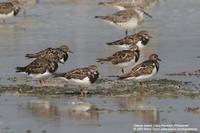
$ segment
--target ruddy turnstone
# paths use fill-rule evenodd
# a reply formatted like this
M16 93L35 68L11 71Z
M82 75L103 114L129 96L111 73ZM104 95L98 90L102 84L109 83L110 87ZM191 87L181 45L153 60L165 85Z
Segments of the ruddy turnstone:
M64 64L68 58L68 51L69 53L73 53L74 52L70 51L69 47L67 45L63 45L58 48L48 48L37 53L30 54L26 54L25 57L30 58L45 58L49 59L54 58L54 60L56 60L61 63Z
M98 57L97 62L100 62L102 64L107 63L117 66L121 67L122 73L124 73L124 68L128 66L133 65L133 63L135 63L139 60L140 54L140 53L139 49L137 45L133 45L135 46L132 46L130 50L125 50L119 51L113 54L113 55L106 58L99 58Z
M43 80L44 78L49 76L57 70L58 66L57 62L53 60L49 60L45 58L39 58L35 60L28 65L24 67L16 67L16 72L22 72L28 74L28 76L32 77L34 79L39 79L39 80L41 87L44 85L44 80Z
M107 43L107 45L117 46L118 47L122 48L129 49L131 46L136 45L140 48L138 49L141 49L148 44L148 43L150 39L151 38L152 38L147 31L141 31L137 33L136 34L130 35L126 37L125 37L122 39L112 42Z
M101 19L115 26L118 26L126 30L126 37L128 34L128 30L130 29L134 29L143 22L144 16L144 14L148 15L149 17L153 17L152 16L145 12L142 8L138 7L134 7L136 8L126 9L128 10L122 10L115 13L109 16L95 16L95 18Z
M119 79L123 80L124 79L131 79L141 81L147 79L151 77L157 73L159 69L159 65L158 61L161 61L158 56L157 54L153 54L149 56L149 59L139 64L132 68L132 70L130 72L123 75L119 76Z
M78 68L65 73L57 74L53 74L56 76L54 77L59 77L63 79L69 83L74 85L78 85L80 86L81 96L85 95L84 94L84 89L88 88L88 87L98 79L99 75L99 73L96 66L94 65L92 65L88 67Z
M4 20L2 21L5 22L5 19L8 18L15 16L19 13L20 9L19 4L17 0L13 0L12 2L1 2L0 5L0 19Z

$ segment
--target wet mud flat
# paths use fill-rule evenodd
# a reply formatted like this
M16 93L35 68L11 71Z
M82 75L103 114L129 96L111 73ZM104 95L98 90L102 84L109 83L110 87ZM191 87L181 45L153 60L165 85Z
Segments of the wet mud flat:
M69 85L61 80L57 79L52 79L50 78L46 80L46 85L41 88L36 81L25 77L12 77L6 79L10 81L10 83L6 85L0 84L0 106L1 104L0 110L1 116L0 133L12 133L23 132L30 133L34 132L41 133L53 133L58 132L63 133L67 131L72 132L94 132L94 128L97 133L108 132L112 133L127 132L140 133L132 129L134 124L156 124L160 125L165 124L167 125L172 124L185 124L192 128L199 128L199 118L200 108L199 104L200 96L200 89L194 87L194 83L167 79L152 80L143 82L143 90L138 82L130 81L125 81L106 79L100 79L88 89L88 93L87 97L79 97L80 93L78 87ZM199 133L199 131L189 131L186 133ZM15 119L19 120L19 124L16 124ZM176 133L176 130L171 132ZM21 125L26 125L25 127Z
M185 72L174 73L166 74L169 76L193 76L200 77L200 69L198 69L190 72L186 72L184 71Z
M90 89L89 87L88 92L87 91L88 96L105 96L126 95L134 95L136 96L141 95L146 96L167 97L173 97L186 96L194 98L200 98L200 91L199 89L194 87L194 85L189 82L178 81L174 80L162 79L156 80L144 81L142 86L137 82L131 81L107 80L99 79L96 84L94 84ZM33 96L42 95L65 95L72 96L77 95L77 97L80 93L79 88L78 86L74 86L68 85L59 80L54 81L54 83L52 84L48 84L48 82L51 83L51 79L47 80L47 82L46 86L43 87L31 85L27 79L27 84L25 83L17 84L18 80L17 78L13 81L17 83L10 85L0 85L0 92L3 93L7 92L15 94L24 95L35 95Z

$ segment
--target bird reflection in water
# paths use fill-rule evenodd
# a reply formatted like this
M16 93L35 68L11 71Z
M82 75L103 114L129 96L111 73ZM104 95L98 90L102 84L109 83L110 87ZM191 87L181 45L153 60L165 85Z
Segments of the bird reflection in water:
M139 119L142 122L149 124L159 124L160 120L159 112L156 107L152 106L153 105L147 104L144 102L144 97L140 96L142 97L135 97L131 96L129 97L121 97L117 98L117 102L119 105L119 110L123 112L124 111L133 111L135 117Z
M95 111L96 107L90 103L88 102L83 101L79 101L77 102L71 102L70 104L66 105L64 110L65 114L65 118L71 120L79 122L84 123L95 125L98 125L99 113L98 111Z
M34 99L36 100L32 100L27 103L26 104L26 109L30 112L31 112L33 116L41 118L51 118L55 120L58 120L60 118L60 114L58 109L57 106L54 105L49 101L45 99Z

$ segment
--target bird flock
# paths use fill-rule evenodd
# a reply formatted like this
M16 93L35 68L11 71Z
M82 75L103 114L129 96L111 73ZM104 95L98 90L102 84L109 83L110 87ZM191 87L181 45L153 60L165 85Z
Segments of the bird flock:
M122 75L116 75L118 80L131 80L142 81L151 77L157 73L159 69L159 61L161 61L156 53L151 54L148 59L138 64L138 62L140 59L141 49L147 45L152 37L150 36L149 32L144 30L130 34L130 30L134 30L139 27L143 23L145 15L152 18L152 17L148 12L159 0L113 0L115 1L103 2L99 2L98 5L101 6L113 7L120 10L110 15L100 16L95 16L94 18L102 20L117 27L125 29L125 36L118 40L111 42L107 43L108 46L113 47L117 47L121 49L115 53L107 57L99 58L96 59L96 62L100 64L110 64L121 68ZM16 67L16 72L24 73L36 80L38 80L42 88L45 83L44 79L50 77L48 76L53 76L53 78L58 78L62 79L70 84L77 85L80 87L80 92L81 96L87 95L87 88L96 81L99 77L99 73L96 65L91 65L87 67L77 68L67 72L61 73L55 73L59 67L59 63L63 64L68 60L69 53L73 53L66 44L61 46L56 48L48 48L35 53L31 53L25 54L25 57L32 60L31 63L23 67ZM38 0L32 0L35 2L30 2L30 0L8 0L10 1L0 3L0 18L5 23L6 18L12 17L17 15L22 7L24 10L24 16L26 13L26 6L33 6ZM125 73L124 68L131 66L132 68L130 71Z

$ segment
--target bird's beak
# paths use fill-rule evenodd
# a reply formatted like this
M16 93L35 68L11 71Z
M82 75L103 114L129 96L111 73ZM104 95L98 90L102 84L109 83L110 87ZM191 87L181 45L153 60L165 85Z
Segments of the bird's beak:
M148 17L152 18L152 16L148 13L145 11L143 7L139 6L139 10L144 13L144 15L148 16Z
M73 54L73 52L69 50L68 52Z
M147 16L151 18L153 17L150 15L150 14L143 10L143 13Z
M163 61L159 58L157 58L158 61Z
M64 64L64 62L60 61L59 62L59 63Z

